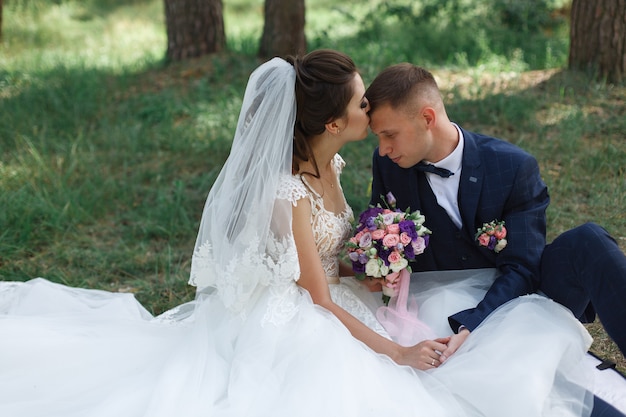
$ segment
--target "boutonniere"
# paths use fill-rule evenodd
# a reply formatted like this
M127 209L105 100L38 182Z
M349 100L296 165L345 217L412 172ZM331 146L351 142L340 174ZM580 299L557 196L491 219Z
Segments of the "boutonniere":
M495 220L488 223L484 223L482 227L477 229L477 232L475 238L478 242L480 246L483 246L497 253L504 249L507 245L506 234L507 236L507 231L504 225L505 221L499 221Z

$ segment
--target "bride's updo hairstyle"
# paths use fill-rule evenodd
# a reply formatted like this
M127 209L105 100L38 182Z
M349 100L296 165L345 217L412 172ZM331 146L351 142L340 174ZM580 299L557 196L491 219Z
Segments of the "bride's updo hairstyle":
M294 173L298 172L300 162L312 160L316 173L310 174L319 177L319 170L310 148L309 139L324 132L326 123L346 115L346 109L353 95L353 80L357 71L355 64L349 56L335 50L321 49L309 53L301 57L289 57L285 59L294 66L296 74L295 92L296 96L296 119L294 131L293 164Z

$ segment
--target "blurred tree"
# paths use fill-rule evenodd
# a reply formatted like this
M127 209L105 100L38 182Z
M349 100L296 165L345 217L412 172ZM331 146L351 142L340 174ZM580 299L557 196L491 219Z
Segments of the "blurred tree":
M571 14L569 64L569 68L588 71L592 71L599 79L605 79L609 82L618 83L624 81L626 74L626 0L573 0Z
M263 58L270 58L276 56L283 56L293 54L304 54L306 51L306 40L304 31L305 21L305 0L265 0L264 27L260 43L259 56Z
M0 0L0 41L2 38L2 14L3 4L2 0Z
M223 18L222 0L164 0L167 36L167 45L166 60L171 61L177 61L221 51L225 48L226 40Z

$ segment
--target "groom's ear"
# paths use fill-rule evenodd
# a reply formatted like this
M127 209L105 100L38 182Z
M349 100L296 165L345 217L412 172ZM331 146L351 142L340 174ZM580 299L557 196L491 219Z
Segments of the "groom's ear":
M425 107L421 110L420 114L421 116L424 120L426 124L426 126L430 127L434 126L434 125L436 121L436 114L435 110L431 107Z

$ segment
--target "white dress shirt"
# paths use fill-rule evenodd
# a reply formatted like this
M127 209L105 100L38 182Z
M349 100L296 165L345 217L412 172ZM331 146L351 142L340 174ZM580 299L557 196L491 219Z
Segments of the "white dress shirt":
M445 178L433 173L425 173L429 184L435 195L438 203L441 207L445 209L453 223L461 230L462 222L458 205L458 194L462 165L462 160L464 144L464 137L459 127L454 123L459 135L459 141L455 149L446 157L434 164L438 167L447 169L455 175ZM429 164L433 164L432 162L424 161Z

